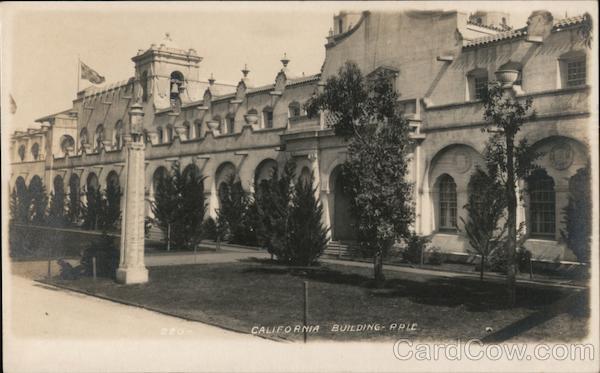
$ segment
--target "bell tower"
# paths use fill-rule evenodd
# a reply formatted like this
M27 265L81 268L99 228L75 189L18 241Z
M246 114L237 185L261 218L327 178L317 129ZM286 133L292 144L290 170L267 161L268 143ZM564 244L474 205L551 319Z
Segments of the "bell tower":
M153 44L146 50L140 49L132 59L135 64L135 84L134 93L144 107L152 106L154 110L166 109L170 107L176 112L183 104L201 99L207 84L199 81L199 70L202 59L194 49L183 49L175 46L169 34L165 33L165 39L159 44Z

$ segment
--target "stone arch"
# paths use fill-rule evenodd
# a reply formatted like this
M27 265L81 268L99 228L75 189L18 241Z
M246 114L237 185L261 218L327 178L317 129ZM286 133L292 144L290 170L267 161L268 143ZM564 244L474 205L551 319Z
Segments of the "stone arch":
M484 168L485 164L483 157L474 147L462 143L448 145L439 150L432 158L429 166L428 175L428 179L432 182L436 180L441 175L445 173L449 175L457 182L457 186L460 191L466 191L470 175L477 166Z
M270 179L274 176L278 169L278 162L271 158L266 158L260 162L257 166L255 170L254 176L254 180L255 184L259 184L261 181L265 180Z
M65 194L64 181L61 175L56 175L53 181L53 193L56 195L60 194L64 195Z
M312 176L312 172L308 166L304 166L299 173L298 179L303 183L305 184L309 184L311 180Z
M344 160L339 157L336 157L326 170L321 176L322 180L321 182L326 193L330 193L334 191L331 187L334 181L333 180L332 181L330 176L334 174L334 170L343 164Z
M215 173L214 182L215 189L218 202L220 206L221 200L221 196L224 190L227 186L227 182L233 178L235 180L237 177L237 170L234 164L228 161L226 161L219 165Z
M157 189L159 181L169 176L169 172L166 167L162 166L158 166L155 170L152 177L152 195L156 194Z
M97 176L95 172L90 172L87 177L86 180L86 190L89 191L98 191L100 187L99 181Z
M106 178L106 186L108 187L110 185L120 188L120 179L118 173L115 171L113 170L109 172Z
M460 217L467 219L466 212L462 207L468 202L468 186L471 174L479 167L485 170L485 163L482 155L473 147L464 143L447 145L441 149L432 157L429 168L426 172L426 179L424 183L424 190L428 191L429 207L424 209L431 211L431 228L435 231L439 230L440 226L440 192L439 183L443 175L448 175L454 182L456 186L456 221L460 223ZM448 232L453 230L448 227L445 227Z
M190 163L184 168L182 172L182 176L186 179L190 177L202 177L202 174L199 168L196 164L192 163Z
M38 188L42 189L40 188L43 186L43 182L41 177L37 175L33 175L29 182L28 190L29 189L33 188L31 187Z
M572 138L564 136L549 136L539 140L532 144L533 149L542 155L535 161L540 169L524 182L520 181L524 191L523 196L525 219L527 223L527 230L528 234L532 233L537 238L544 238L551 241L560 241L560 230L564 229L563 212L568 203L570 187L569 182L579 169L587 167L590 163L589 149L586 145ZM553 211L548 210L548 215L554 214L554 235L549 232L544 236L543 232L537 232L533 224L538 224L533 222L532 209L536 211L536 207L532 205L532 201L531 180L535 180L534 177L543 173L547 184L552 180L554 206ZM547 201L549 207L551 201Z
M72 136L66 134L61 136L60 141L60 148L64 155L69 154L73 151L75 146L75 142Z
M27 186L25 180L22 176L18 176L15 181L15 188L17 192L18 195L22 195L26 192L27 188Z
M250 187L257 193L261 193L261 189L260 184L270 179L276 177L279 167L278 162L271 158L264 159L256 166Z
M227 161L220 164L215 173L215 177L214 179L217 186L228 179L232 177L237 178L237 169L232 162Z

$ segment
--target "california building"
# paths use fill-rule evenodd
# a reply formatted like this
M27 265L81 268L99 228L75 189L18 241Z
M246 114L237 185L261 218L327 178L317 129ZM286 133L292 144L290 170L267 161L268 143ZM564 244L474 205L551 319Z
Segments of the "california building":
M511 27L509 13L479 12L470 15L454 11L341 12L333 17L333 26L325 44L326 54L320 73L298 76L292 72L293 62L284 57L272 84L257 86L251 83L252 73L245 68L237 86L218 83L202 67L202 58L192 49L177 48L168 41L140 50L132 58L135 70L130 80L80 91L68 109L39 119L37 128L11 135L11 189L42 182L52 191L77 197L82 189L103 188L109 183L124 184L123 132L128 120L128 109L138 98L144 108L146 139L145 196L150 206L156 182L178 160L183 168L193 168L205 175L205 191L211 217L219 208L218 192L220 184L233 173L249 192L255 181L270 176L271 169L294 157L297 163L297 174L314 171L333 243L352 241L354 232L338 171L346 156L346 145L328 126L331 119L325 112L316 118L308 118L303 106L348 59L356 62L366 76L383 69L392 73L401 105L411 125L414 145L409 176L415 187L416 233L433 236L433 244L448 252L465 253L469 242L457 228L464 214L469 176L480 164L488 135L480 130L484 124L481 97L488 81L497 79L511 86L517 95L532 95L537 116L518 133L545 154L537 163L544 168L531 179L518 182L525 195L519 204L518 220L527 222L527 247L539 258L570 260L575 258L562 241L560 232L571 178L590 163L590 144L598 126L592 119L589 81L591 20L588 14L557 20L547 11L532 12L526 25Z

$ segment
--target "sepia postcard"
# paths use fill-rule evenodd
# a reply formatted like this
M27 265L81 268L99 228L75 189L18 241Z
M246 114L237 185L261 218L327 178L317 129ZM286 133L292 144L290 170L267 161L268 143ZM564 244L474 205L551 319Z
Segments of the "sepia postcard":
M4 2L0 5L2 184L2 303L3 371L15 372L600 372L599 296L598 3L591 1L181 2L98 2Z

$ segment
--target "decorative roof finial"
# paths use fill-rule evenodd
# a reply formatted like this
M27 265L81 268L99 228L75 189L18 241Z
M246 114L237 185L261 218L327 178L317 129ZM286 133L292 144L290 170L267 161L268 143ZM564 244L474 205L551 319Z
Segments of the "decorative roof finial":
M284 55L283 58L279 61L281 61L284 67L285 69L290 61L287 57L287 55L284 51Z
M209 85L212 85L210 86L214 85L215 81L214 76L213 78L213 74L212 72L209 79L208 78Z
M243 69L240 71L244 74L243 75L245 79L250 71L249 69L248 71L247 64L245 64Z

